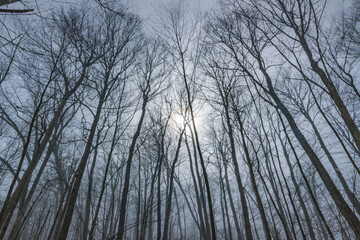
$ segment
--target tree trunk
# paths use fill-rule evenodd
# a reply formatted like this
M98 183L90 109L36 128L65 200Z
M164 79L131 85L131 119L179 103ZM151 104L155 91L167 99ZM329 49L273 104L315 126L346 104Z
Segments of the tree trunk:
M122 240L124 235L125 229L125 225L126 211L127 201L130 185L131 167L134 153L137 140L140 134L144 119L146 111L147 100L148 102L147 96L144 96L142 106L141 114L137 127L136 131L132 139L132 141L130 147L126 164L126 167L124 179L124 183L121 198L119 222L116 239L118 240Z
M165 215L164 223L163 240L167 240L168 238L168 230L170 217L172 201L172 197L174 185L174 177L176 164L178 159L181 145L182 139L182 137L184 133L186 128L184 126L184 128L181 132L179 138L175 155L173 162L171 166L170 174L169 191L167 198L166 204Z
M66 240L70 226L79 190L88 159L90 154L93 141L100 116L106 93L106 88L104 87L100 96L96 112L90 130L85 149L75 173L75 179L74 184L72 188L68 197L68 203L66 208L64 209L65 213L63 221L57 240Z
M260 59L258 59L260 69L265 76L269 91L270 96L271 96L277 105L278 108L286 118L296 138L313 164L320 176L332 198L340 211L352 229L357 239L360 239L360 221L348 205L332 180L329 174L312 148L298 127L293 117L289 111L286 107L281 101L276 94L273 88L270 76L268 75L266 71L263 67Z

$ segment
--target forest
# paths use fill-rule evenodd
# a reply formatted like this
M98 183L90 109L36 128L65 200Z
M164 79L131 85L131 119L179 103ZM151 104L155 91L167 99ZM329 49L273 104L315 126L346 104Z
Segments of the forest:
M31 0L0 0L0 240L111 240L214 240L219 239L234 240L319 240L360 240L360 0L218 0L212 9L202 10L190 1L173 0L157 1L149 17L144 17L125 0L53 1Z

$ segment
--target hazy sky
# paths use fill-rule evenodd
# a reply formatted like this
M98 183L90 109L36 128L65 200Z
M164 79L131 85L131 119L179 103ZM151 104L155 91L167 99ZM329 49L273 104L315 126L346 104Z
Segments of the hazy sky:
M129 1L139 12L140 15L144 18L148 17L152 14L154 13L154 8L160 3L165 3L175 1L173 0L131 0L133 1ZM187 2L192 6L198 10L208 10L215 6L216 2L216 0L191 0L193 1L188 0Z
M8 5L6 8L16 8L23 9L25 4L26 8L35 8L39 7L41 11L45 12L55 6L62 3L71 3L75 4L81 2L81 0L34 0L23 0L23 1ZM154 14L154 8L160 3L165 3L176 1L180 1L178 0L122 0L123 2L127 2L129 6L132 6L140 14L142 18L146 18L153 14ZM180 0L181 1L185 1L195 10L208 10L212 8L216 5L217 0ZM342 9L343 4L346 8L350 5L353 0L327 0L327 11L330 11L330 14Z
M148 17L152 14L154 13L154 8L155 8L157 4L170 2L175 0L128 0L129 4L134 6L139 12L140 15L144 18ZM183 0L181 1L186 1L191 4L194 8L201 8L196 10L208 10L212 8L216 5L217 0ZM349 6L351 4L352 0L328 0L327 3L327 8L332 12L336 12L336 11L341 9L343 4L346 8L346 6Z

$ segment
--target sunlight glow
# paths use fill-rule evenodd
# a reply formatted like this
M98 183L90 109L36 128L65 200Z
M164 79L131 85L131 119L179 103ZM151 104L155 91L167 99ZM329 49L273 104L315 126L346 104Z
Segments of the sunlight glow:
M184 116L178 113L174 113L172 117L172 119L174 123L175 126L179 128L185 127L184 126L184 125L186 122L186 120Z

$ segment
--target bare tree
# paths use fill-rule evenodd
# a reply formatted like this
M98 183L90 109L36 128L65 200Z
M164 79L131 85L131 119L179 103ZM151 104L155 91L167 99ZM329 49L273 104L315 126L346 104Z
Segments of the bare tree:
M70 3L61 3L61 7L37 14L3 15L2 24L3 33L0 37L0 239L218 239L360 239L359 165L360 155L359 138L359 18L357 2L331 3L324 0L222 0L208 14L192 11L193 3L176 1L161 5L155 11L154 18L142 19L121 0L97 0L76 6ZM15 1L0 1L0 5L9 10Z

